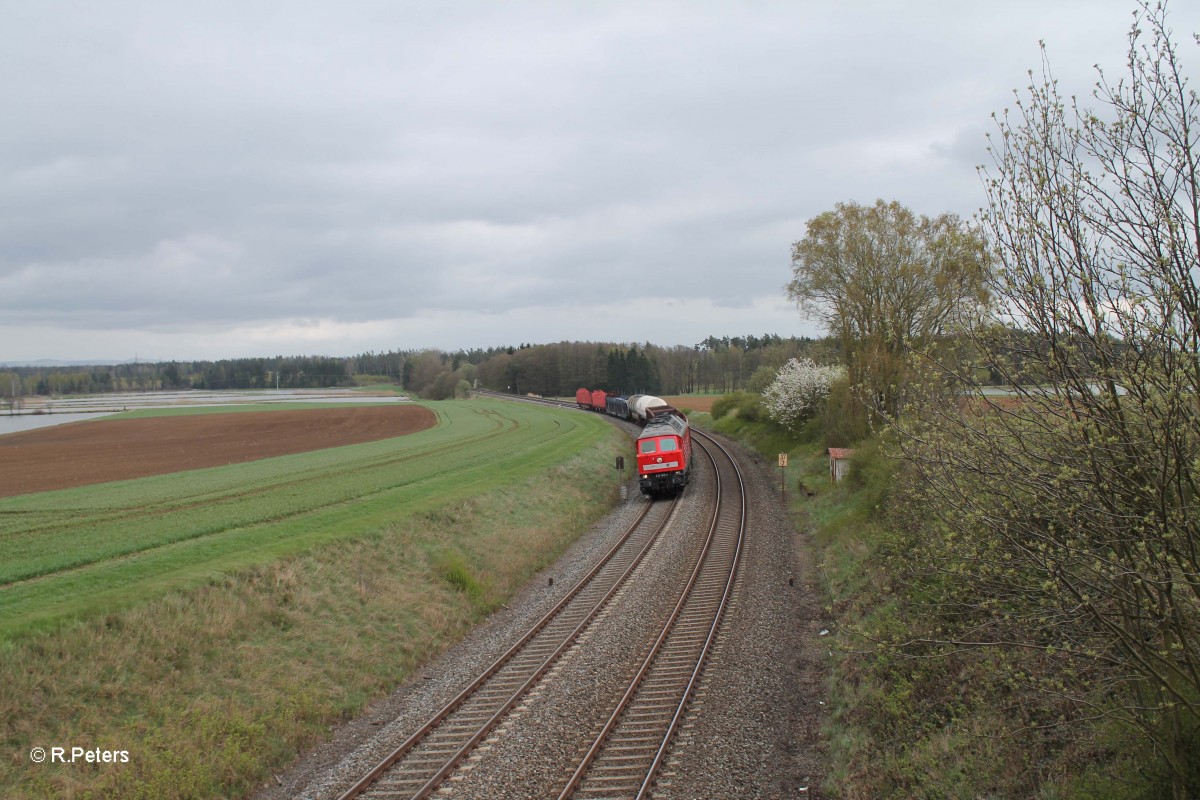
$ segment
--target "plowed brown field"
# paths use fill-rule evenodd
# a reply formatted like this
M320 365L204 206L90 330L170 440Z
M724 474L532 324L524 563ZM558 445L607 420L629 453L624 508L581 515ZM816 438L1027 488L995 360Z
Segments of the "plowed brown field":
M422 406L398 405L206 414L128 419L106 419L62 425L0 436L0 497L134 478L242 462L405 435L434 426L437 415Z
M712 395L696 396L668 396L661 398L670 405L676 408L685 409L707 413L711 412L712 406L715 401L720 399L724 395L717 394Z

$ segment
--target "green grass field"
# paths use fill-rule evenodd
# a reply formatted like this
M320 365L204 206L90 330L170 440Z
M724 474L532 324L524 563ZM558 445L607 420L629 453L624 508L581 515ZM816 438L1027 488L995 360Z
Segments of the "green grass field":
M211 469L0 499L0 640L53 626L68 618L107 613L162 592L204 582L215 575L269 561L325 541L353 536L402 517L520 480L560 462L594 442L609 429L594 418L513 403L479 400L436 404L438 426L410 436Z
M198 798L246 796L332 728L405 680L419 665L465 633L554 559L615 501L617 480L611 456L630 447L625 436L596 416L509 402L477 400L432 404L440 425L407 437L174 475L16 497L0 501L3 584L0 595L0 794L4 798ZM55 746L128 751L127 764L33 764L31 749Z

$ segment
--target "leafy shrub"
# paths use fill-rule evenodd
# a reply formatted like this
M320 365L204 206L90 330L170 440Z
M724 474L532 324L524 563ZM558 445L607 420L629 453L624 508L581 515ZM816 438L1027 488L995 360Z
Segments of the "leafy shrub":
M768 365L764 365L757 368L746 383L746 389L750 392L761 395L771 384L775 379L778 372L778 368Z
M766 418L761 396L745 391L737 391L724 396L713 403L711 415L715 421L731 414L748 421L762 421Z
M856 395L848 377L843 377L831 383L828 395L820 417L827 447L849 447L865 439L869 433L868 415L866 407Z
M879 437L871 437L856 447L850 461L850 469L848 477L851 486L863 493L861 502L865 508L875 509L885 501L893 483L899 462L881 452L881 443Z

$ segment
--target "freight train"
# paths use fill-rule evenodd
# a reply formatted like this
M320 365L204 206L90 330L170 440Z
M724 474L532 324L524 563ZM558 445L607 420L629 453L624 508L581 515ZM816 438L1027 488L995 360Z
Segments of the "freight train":
M633 395L627 398L581 388L575 394L578 407L633 421L643 426L636 443L636 457L640 490L648 496L680 492L688 484L692 462L692 447L690 425L685 415L660 398L648 395Z

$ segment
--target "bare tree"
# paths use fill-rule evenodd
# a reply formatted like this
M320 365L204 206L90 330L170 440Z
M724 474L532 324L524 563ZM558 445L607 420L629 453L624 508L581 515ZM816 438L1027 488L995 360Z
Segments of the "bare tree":
M1196 754L1200 748L1200 416L1200 176L1197 169L1198 101L1180 66L1163 5L1142 5L1129 35L1128 74L1113 84L1101 71L1093 96L1099 107L1090 110L1062 97L1046 63L1010 116L998 117L992 167L983 172L990 203L982 222L999 259L991 284L996 312L973 336L983 365L1009 380L1015 396L1002 400L986 395L973 379L975 363L940 364L942 375L965 385L969 400L954 402L933 391L922 409L898 425L903 451L921 479L912 488L935 513L930 543L920 556L930 568L952 576L936 601L954 612L956 642L1041 651L1054 672L1041 683L1070 702L1077 715L1116 720L1142 735L1168 774L1176 799L1200 792Z

